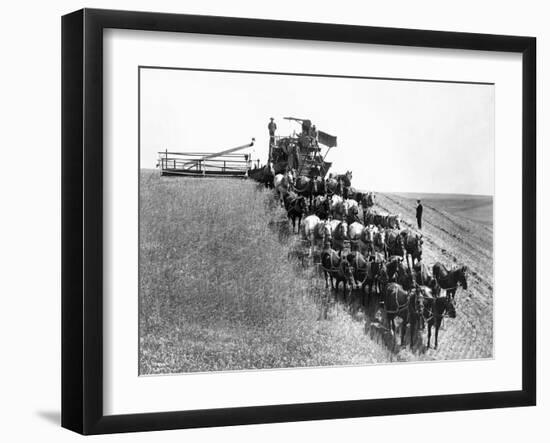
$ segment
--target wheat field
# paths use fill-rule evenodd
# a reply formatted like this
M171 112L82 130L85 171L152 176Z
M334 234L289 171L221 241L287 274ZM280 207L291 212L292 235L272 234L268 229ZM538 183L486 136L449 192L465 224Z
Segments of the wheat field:
M288 257L295 238L288 230L285 212L276 206L272 192L262 188L252 181L217 178L160 178L157 171L142 171L140 195L140 374L148 374L269 368L364 364L388 361L391 353L382 345L365 338L364 322L358 321L347 314L343 306L336 303L327 311L330 301L322 280L310 274L314 271L301 268L298 258Z
M439 349L396 347L386 330L377 321L376 309L365 310L361 295L356 291L344 301L341 293L325 289L325 282L315 265L304 266L299 237L292 234L284 212L273 199L273 191L264 189L252 180L205 178L159 177L158 172L142 170L140 184L140 278L139 311L140 347L139 370L140 375L155 374L344 365L360 365L403 361L488 358L492 355L492 230L426 204L425 254L427 262L443 261L447 265L466 263L473 271L467 294L458 294L458 319L446 320L440 334ZM408 212L413 200L402 195L378 195L379 210L402 214L406 225L413 226Z

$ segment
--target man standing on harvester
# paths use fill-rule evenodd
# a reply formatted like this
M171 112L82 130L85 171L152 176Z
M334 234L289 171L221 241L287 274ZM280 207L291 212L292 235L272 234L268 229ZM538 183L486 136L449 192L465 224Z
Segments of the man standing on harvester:
M277 128L277 126L275 122L273 117L270 118L270 123L268 124L269 136L270 134L269 146L270 152L272 147L275 143L275 132Z

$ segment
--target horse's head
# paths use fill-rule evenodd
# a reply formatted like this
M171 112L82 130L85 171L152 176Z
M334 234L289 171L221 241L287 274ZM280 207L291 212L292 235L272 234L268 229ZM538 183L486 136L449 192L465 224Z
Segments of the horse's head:
M348 187L351 186L352 172L353 171L346 171L346 172L342 177L342 179L344 186Z
M339 238L342 239L347 239L349 238L348 233L348 224L346 220L344 220L337 226L336 230Z
M369 192L369 197L368 201L370 206L373 206L375 203L375 194L373 192Z
M389 260L387 267L387 271L389 279L394 280L398 277L403 275L405 267L402 263L402 257L396 256L392 256Z
M351 206L348 211L348 216L350 221L352 222L359 221L359 212L357 207L355 206Z
M401 229L400 221L401 217L400 213L399 215L391 216L390 219L390 224L392 228L397 229Z
M462 286L464 290L468 290L467 282L467 278L466 278L468 270L466 266L462 266L458 271L458 283Z
M420 316L423 311L424 307L424 301L427 296L424 290L421 286L414 286L414 282L411 287L413 292L410 299L413 305L412 305L416 314ZM404 286L405 290L407 288Z
M329 242L332 238L332 227L330 222L326 221L324 222L322 222L322 228L323 236L325 239L326 242L328 238Z
M371 225L370 225L364 228L364 237L366 241L367 242L372 243L374 242L375 232L375 228Z

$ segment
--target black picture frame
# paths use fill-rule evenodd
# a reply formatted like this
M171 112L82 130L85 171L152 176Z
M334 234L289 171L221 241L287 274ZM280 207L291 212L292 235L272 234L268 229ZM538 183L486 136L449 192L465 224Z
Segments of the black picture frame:
M189 15L85 9L63 16L62 21L62 426L83 434L93 434L296 421L524 406L535 405L536 401L536 63L536 38L526 37L416 30ZM523 241L521 315L522 319L522 389L515 391L446 395L233 408L106 416L103 412L103 340L102 336L103 196L103 30L109 28L290 39L509 52L522 54L523 77L522 120Z

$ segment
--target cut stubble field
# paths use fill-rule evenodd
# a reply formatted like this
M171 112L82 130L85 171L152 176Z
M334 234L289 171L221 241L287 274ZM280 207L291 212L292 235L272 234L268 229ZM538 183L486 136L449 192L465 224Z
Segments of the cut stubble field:
M472 270L468 293L458 292L458 319L445 321L445 329L440 332L440 349L413 353L406 348L395 352L388 348L380 337L371 333L370 322L355 293L352 303L343 303L328 290L315 267L303 267L299 258L293 253L301 242L289 230L285 213L274 200L272 191L266 190L253 181L215 178L161 178L157 171L142 170L140 184L139 335L140 339L139 370L140 375L234 370L370 364L397 361L485 358L492 356L492 230L478 231L485 225L453 218L451 214L426 206L426 260L430 265L437 259L447 264L466 263ZM402 213L411 203L400 196L378 195L379 209Z

